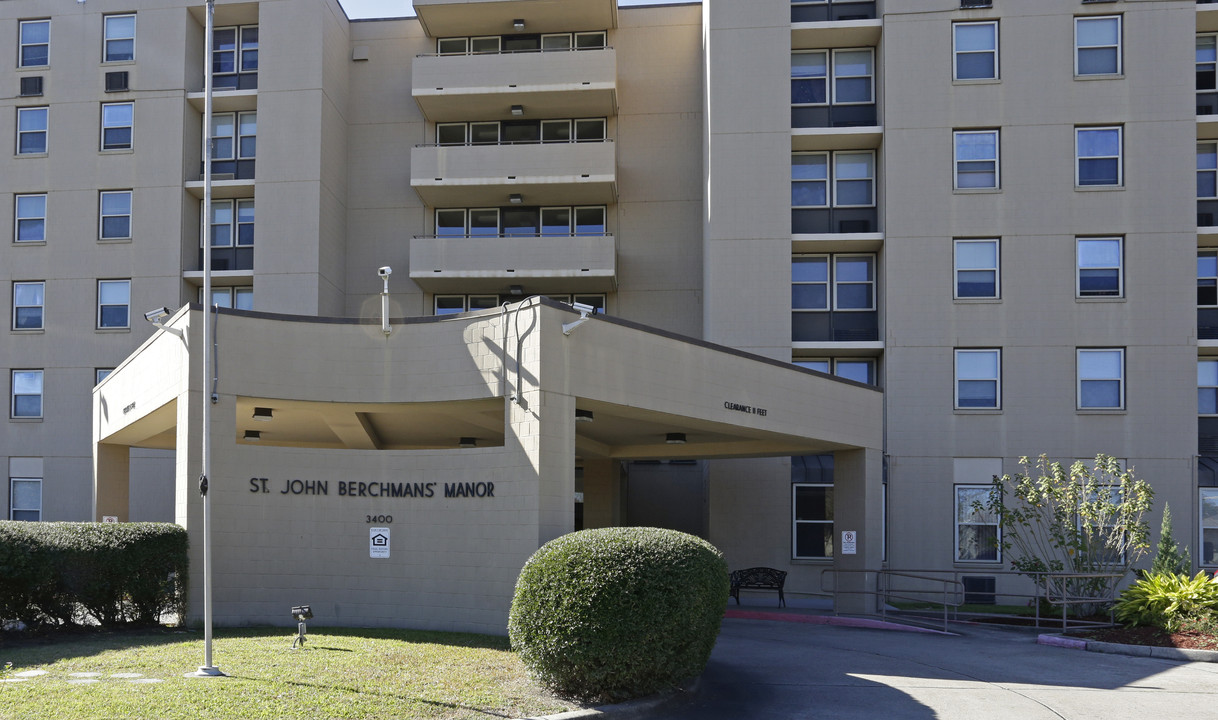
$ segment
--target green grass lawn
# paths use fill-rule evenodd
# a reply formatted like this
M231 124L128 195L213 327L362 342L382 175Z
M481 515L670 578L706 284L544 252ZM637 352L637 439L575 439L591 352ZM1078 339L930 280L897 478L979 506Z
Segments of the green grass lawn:
M77 635L35 643L0 646L0 667L11 661L13 668L0 683L0 717L4 719L113 718L184 719L274 719L515 718L566 711L578 706L551 697L529 680L518 656L510 651L507 638L467 634L381 629L310 628L306 650L290 650L295 629L281 628L216 629L212 662L230 677L201 679L182 677L203 663L202 633L165 630ZM11 681L30 671L46 671L18 682Z

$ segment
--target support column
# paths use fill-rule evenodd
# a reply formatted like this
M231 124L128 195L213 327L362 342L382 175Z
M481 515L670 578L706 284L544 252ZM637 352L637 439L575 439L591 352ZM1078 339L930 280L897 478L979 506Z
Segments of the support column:
M129 446L100 443L94 443L93 521L101 521L103 516L116 516L121 523L129 521L130 469L130 451Z
M834 452L834 570L841 571L880 570L883 556L883 521L882 452L877 449L864 449ZM871 572L838 572L836 586L839 592L835 598L835 612L852 614L872 614L878 610L877 599L874 595L860 593L876 591L876 575ZM854 554L845 554L844 532L854 532Z
M618 462L610 459L584 459L583 471L584 527L589 529L594 528L615 527L621 525L621 483L618 470Z

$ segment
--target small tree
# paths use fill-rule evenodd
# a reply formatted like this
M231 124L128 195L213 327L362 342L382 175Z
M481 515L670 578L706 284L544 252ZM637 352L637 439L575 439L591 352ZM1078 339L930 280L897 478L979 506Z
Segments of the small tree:
M1147 481L1136 478L1132 471L1123 470L1114 458L1098 454L1091 468L1076 461L1067 472L1059 462L1051 462L1042 454L1033 466L1027 457L1020 458L1021 473L994 478L987 500L979 507L999 518L1001 533L999 545L1008 555L1013 569L1030 575L1042 589L1058 595L1097 597L1102 589L1112 589L1119 580L1068 580L1050 585L1042 573L1109 574L1124 576L1149 547L1149 524L1143 519L1152 504L1153 490Z
M1172 521L1169 503L1165 503L1161 523L1161 529L1156 552L1150 571L1151 575L1164 574L1171 574L1188 576L1191 570L1191 559L1187 546L1181 551L1178 544L1174 539L1172 531Z

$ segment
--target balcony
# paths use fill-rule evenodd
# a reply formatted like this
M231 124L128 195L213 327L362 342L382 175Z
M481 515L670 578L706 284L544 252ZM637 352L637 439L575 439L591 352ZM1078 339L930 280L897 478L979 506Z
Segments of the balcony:
M415 0L414 7L423 28L430 37L446 37L466 35L493 35L513 32L515 20L524 20L524 30L533 33L558 32L576 30L608 29L617 27L617 4L615 0L500 0Z
M611 140L591 142L523 143L518 144L417 146L411 152L411 184L425 205L436 207L504 205L511 194L522 194L529 204L568 205L606 205L617 201L615 145Z
M1198 33L1218 32L1218 0L1198 0L1196 27Z
M437 122L510 119L512 105L521 106L526 117L608 117L616 114L616 53L612 47L592 49L416 56L412 70L412 93L422 112L429 120Z
M875 47L879 45L882 33L882 21L878 19L860 19L861 20L813 22L798 22L793 24L791 33L792 49L850 48L855 47Z
M792 209L792 235L814 235L829 234L868 235L879 232L877 207L835 207L814 209L798 208Z
M874 342L879 340L878 325L878 312L874 311L865 311L792 312L792 341L796 343L817 343L832 342L851 343Z
M531 292L613 292L616 288L616 241L613 235L472 236L416 236L411 241L409 257L410 277L426 293L507 293L511 285L527 284Z
M835 21L850 21L870 19L876 19L876 2L872 0L868 1L850 0L830 0L818 2L802 2L794 0L792 4L791 13L792 23L801 23Z

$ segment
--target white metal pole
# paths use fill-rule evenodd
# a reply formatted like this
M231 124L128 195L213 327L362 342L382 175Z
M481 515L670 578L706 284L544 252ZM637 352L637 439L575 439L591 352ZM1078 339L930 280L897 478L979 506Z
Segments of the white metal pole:
M213 56L214 0L207 0L205 32L203 140L202 148L203 158L203 309L202 347L198 349L202 355L202 464L200 485L203 501L204 664L198 668L197 675L210 677L225 675L212 662L212 578L211 497L208 486L211 470L211 369L209 361L212 341L208 315L212 302L211 273L212 226L211 217L212 175L211 168L212 142Z

